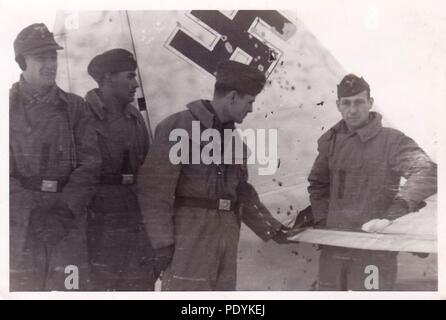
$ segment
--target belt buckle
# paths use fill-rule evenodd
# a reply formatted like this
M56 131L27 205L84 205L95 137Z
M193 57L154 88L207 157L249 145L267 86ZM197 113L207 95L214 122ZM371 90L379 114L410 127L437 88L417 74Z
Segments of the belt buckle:
M129 185L134 183L134 175L132 174L124 174L120 175L122 176L122 184L125 185Z
M41 187L41 191L44 192L57 192L58 188L58 181L56 180L42 180Z
M231 211L231 200L225 199L219 199L218 208L218 210L227 211Z

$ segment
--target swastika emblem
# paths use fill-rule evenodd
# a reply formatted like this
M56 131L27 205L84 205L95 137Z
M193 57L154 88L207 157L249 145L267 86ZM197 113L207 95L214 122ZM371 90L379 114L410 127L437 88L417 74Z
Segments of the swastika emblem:
M188 62L215 76L217 63L224 60L235 60L257 68L268 76L272 71L284 53L272 44L265 40L264 33L258 30L271 30L285 41L295 30L293 23L277 11L259 10L244 10L225 12L220 11L192 10L185 15L194 22L195 29L198 27L199 31L195 30L179 25L173 32L165 44L167 48Z

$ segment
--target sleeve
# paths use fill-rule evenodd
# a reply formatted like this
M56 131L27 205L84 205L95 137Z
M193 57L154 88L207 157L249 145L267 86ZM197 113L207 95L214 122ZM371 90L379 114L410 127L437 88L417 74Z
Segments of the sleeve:
M327 218L329 206L330 186L330 175L328 161L328 144L324 141L318 141L318 154L312 168L308 178L309 184L308 190L313 214L316 223Z
M22 193L30 193L29 191L23 188L21 183L18 178L19 174L12 145L11 144L11 138L14 134L12 128L13 127L12 120L13 116L14 117L12 109L17 105L18 88L17 84L14 84L10 90L9 99L9 125L10 123L9 132L10 137L9 154L9 175L10 197L11 205L16 203L20 203L20 197L14 197Z
M77 215L81 215L85 213L85 209L95 192L97 185L101 162L101 156L98 144L96 131L93 124L93 117L84 101L80 99L76 106L78 114L77 120L73 125L73 137L75 146L72 157L75 165L74 169L70 175L69 180L62 193L62 198L71 210Z
M29 221L29 211L31 210L34 203L33 198L33 192L24 188L23 187L18 177L19 175L12 144L13 138L12 121L13 115L12 111L17 102L16 101L18 93L17 83L10 89L9 104L9 122L10 126L9 127L10 142L9 149L9 202L9 216L11 225L14 224L24 226L28 225Z
M174 222L173 224L175 192L181 169L181 164L174 165L169 159L170 148L177 142L169 141L170 126L161 124L156 128L155 137L145 160L139 171L138 182L138 198L146 230L149 238L154 249L166 247L174 244Z
M268 241L274 236L276 232L282 228L282 224L274 218L268 209L263 204L260 199L258 194L253 186L247 182L248 173L246 164L241 166L241 179L237 189L237 193L238 199L241 205L241 216L243 223L264 241Z
M410 138L402 134L398 138L392 145L389 161L390 166L393 170L406 179L405 183L401 187L396 198L405 200L409 208L409 212L413 211L419 206L420 202L437 192L437 166L417 144Z
M16 192L20 192L24 189L21 184L18 178L17 179L18 173L18 172L15 159L14 157L14 153L12 148L10 144L9 157L9 175L10 189L10 193L12 194ZM11 131L10 134L11 136Z
M9 207L10 211L9 215L11 223L19 225L24 226L28 225L29 221L29 212L33 207L34 202L33 199L33 192L22 187L22 184L16 176L16 166L13 152L11 147L10 149L10 167L9 190Z

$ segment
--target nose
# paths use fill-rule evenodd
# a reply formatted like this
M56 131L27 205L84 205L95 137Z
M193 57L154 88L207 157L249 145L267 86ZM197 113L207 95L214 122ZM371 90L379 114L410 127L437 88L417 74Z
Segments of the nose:
M349 109L349 113L350 115L354 115L358 112L358 108L357 108L353 106L352 105Z
M133 85L134 90L135 89L140 87L140 86L137 80L135 79L134 78Z

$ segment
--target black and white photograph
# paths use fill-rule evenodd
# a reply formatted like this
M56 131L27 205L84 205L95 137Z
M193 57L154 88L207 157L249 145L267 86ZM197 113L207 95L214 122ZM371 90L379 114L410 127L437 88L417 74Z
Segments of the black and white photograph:
M82 9L65 8L56 4L39 7L5 4L2 40L4 102L9 95L9 109L2 108L3 143L9 142L9 151L2 152L2 170L9 170L9 182L2 181L1 259L2 263L1 296L8 300L43 296L51 298L62 292L75 299L129 295L151 300L164 293L171 297L231 298L251 297L296 299L329 291L346 299L374 294L383 297L413 292L439 299L445 298L440 276L445 267L444 259L441 184L438 174L445 155L443 126L446 96L446 6L439 1L302 1L280 3L195 3L149 8L147 3L132 1L115 8L99 3L83 3Z

